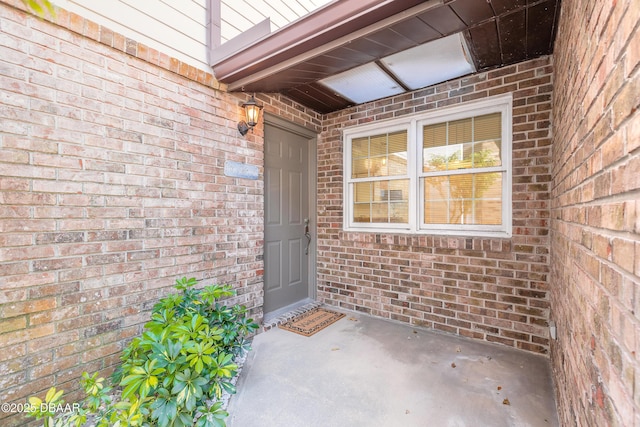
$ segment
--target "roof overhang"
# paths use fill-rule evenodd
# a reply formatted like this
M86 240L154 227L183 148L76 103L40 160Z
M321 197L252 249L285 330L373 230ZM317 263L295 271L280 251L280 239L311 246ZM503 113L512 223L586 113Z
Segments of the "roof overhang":
M371 64L390 76L403 91L416 89L401 78L388 64L387 58L408 58L415 52L429 52L417 48L458 33L471 66L470 71L491 69L552 53L553 44L560 0L398 0L338 0L324 6L312 13L272 33L256 32L252 41L243 40L243 49L233 52L226 51L224 57L212 60L215 77L232 91L279 92L321 113L331 112L358 103L326 84L332 77L351 70L371 68ZM437 71L427 71L437 76L429 82L451 78ZM425 68L414 67L416 73Z

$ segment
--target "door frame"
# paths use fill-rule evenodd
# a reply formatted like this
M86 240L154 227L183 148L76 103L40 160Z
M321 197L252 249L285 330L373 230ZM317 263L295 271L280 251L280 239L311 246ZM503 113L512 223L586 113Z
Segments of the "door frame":
M309 247L308 284L308 298L314 300L317 298L317 196L317 133L302 126L288 121L270 113L265 112L264 116L264 127L271 126L297 135L307 139L308 147L308 157L307 162L309 175L308 176L308 199L310 226L310 232L312 239Z

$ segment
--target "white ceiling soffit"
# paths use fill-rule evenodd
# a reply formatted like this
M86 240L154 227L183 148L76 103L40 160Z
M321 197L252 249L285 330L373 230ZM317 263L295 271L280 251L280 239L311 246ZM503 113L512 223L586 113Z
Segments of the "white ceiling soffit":
M356 103L362 103L398 94L404 92L403 85L412 90L429 86L475 72L475 68L470 58L465 40L461 32L417 46L381 59L382 65L393 74L393 78L383 68L372 62L321 80L320 82L342 96Z

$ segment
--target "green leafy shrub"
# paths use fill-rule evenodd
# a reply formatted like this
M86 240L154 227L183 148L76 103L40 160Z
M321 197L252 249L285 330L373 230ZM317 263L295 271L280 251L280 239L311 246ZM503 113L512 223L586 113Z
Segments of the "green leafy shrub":
M246 307L237 305L228 307L218 301L235 294L231 286L214 285L195 290L196 280L183 278L175 281L178 292L161 299L153 308L151 318L141 336L135 338L122 353L122 364L111 377L111 382L121 388L120 400L111 400L112 388L104 385L104 379L84 373L81 382L87 396L82 404L58 417L38 397L31 397L28 416L44 420L45 427L62 426L83 426L91 416L98 427L114 426L119 427L155 426L166 427L197 426L225 426L225 419L229 414L222 409L221 397L225 391L232 395L236 391L232 381L238 370L235 360L250 349L246 336L252 334L259 326L246 316ZM63 405L62 392L51 388L44 401Z
M42 18L48 13L52 18L55 17L55 8L51 1L47 0L22 0L22 2L26 7L34 12L38 16Z

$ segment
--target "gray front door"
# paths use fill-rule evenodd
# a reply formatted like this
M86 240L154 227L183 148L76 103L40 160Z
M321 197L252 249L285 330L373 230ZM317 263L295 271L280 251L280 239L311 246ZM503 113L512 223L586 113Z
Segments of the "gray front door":
M309 240L306 235L306 222L309 218L309 141L304 137L270 125L265 125L265 236L264 257L265 267L264 312L269 313L305 299L309 297L309 287L308 278L310 257L307 249Z

